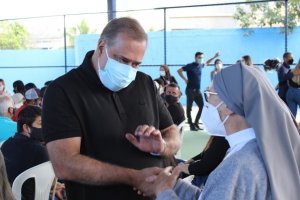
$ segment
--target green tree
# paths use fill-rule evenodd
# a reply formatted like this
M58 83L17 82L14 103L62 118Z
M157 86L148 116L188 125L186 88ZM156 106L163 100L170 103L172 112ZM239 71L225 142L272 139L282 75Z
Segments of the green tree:
M0 49L26 49L27 47L27 43L29 38L29 34L25 27L19 23L17 22L13 22L13 23L6 21L1 21L0 24Z
M95 30L91 31L86 21L85 20L81 20L79 24L73 27L72 27L69 29L67 34L69 38L69 42L68 46L71 47L75 46L74 45L75 38L77 35L84 34L95 33Z
M234 19L238 20L242 28L250 28L251 26L266 27L270 27L277 26L282 27L282 33L284 30L283 28L285 24L285 3L282 1L278 2L256 3L241 6L237 6L236 12L234 15ZM300 19L300 0L288 0L288 31L291 32L293 31ZM246 0L248 3L254 0ZM252 31L248 31L249 34Z

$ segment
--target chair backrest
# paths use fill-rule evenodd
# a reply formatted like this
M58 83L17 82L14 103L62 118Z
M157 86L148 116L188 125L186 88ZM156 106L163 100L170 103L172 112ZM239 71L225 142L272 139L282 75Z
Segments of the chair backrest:
M34 178L35 180L35 200L47 200L49 199L49 195L52 184L55 178L54 170L50 161L48 161L33 167L25 171L16 177L13 183L12 187L12 191L16 199L17 200L21 200L21 191L23 183L30 178Z
M183 141L184 131L184 127L185 121L181 122L178 126L177 124L177 128L179 129L180 138L181 142ZM176 158L181 158L181 148L176 152L176 155L175 153Z

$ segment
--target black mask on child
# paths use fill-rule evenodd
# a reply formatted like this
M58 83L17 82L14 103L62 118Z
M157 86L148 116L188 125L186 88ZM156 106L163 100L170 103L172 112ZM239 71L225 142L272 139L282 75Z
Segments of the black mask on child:
M293 59L292 57L288 62L289 65L292 65L294 60Z
M170 105L177 103L177 97L170 95L166 95L165 98L166 102Z
M31 138L40 142L43 142L44 140L42 134L42 128L40 128L30 127L31 130L30 137Z

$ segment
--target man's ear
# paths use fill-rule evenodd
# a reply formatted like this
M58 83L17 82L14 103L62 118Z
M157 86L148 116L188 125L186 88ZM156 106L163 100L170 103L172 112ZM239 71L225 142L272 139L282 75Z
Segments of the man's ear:
M29 133L30 132L29 129L30 129L28 125L27 124L23 124L22 127L22 132Z
M105 45L105 41L103 39L99 39L98 42L97 47L97 51L98 49L100 56L104 51Z

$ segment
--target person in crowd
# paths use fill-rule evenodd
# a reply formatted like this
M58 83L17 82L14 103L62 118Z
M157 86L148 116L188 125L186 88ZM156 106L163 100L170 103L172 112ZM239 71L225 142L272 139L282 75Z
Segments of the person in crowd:
M229 147L229 145L227 141L224 137L225 136L214 136L212 135L209 139L203 151L199 154L190 159L184 163L179 163L178 168L186 175L194 175L194 177L191 183L196 186L200 188L203 188L210 173L222 162Z
M164 99L165 99L165 92L164 94L165 90L165 86L164 83L162 79L156 78L158 79L154 79L154 83L157 89L160 96Z
M46 81L44 84L44 87L48 87L52 81L53 80L48 80L50 81Z
M291 52L287 52L283 54L283 61L284 61L277 71L278 81L278 94L281 99L287 104L286 97L287 92L288 88L288 81L294 77L292 76L295 76L300 75L300 69L296 68L292 71L291 72L290 67L293 63L294 62L292 53Z
M249 66L253 66L252 60L250 56L248 55L244 55L243 57L242 55L242 60L240 61L244 62L245 65Z
M0 199L3 200L13 200L15 199L12 193L12 190L10 184L8 180L6 169L6 168L3 155L1 151L0 152L0 178L1 176L0 183Z
M20 93L14 93L16 94L12 95L12 98L14 102L14 108L17 109L21 107L21 105L22 107L25 101L25 97Z
M12 185L15 178L20 174L26 170L32 167L47 161L49 160L46 148L40 142L42 134L41 125L41 108L34 106L27 106L19 113L18 122L17 120L18 128L17 133L12 137L5 141L1 147L1 150L4 156L7 169L8 176L10 184ZM34 180L30 179L23 184L22 191L22 195L26 200L34 199Z
M137 20L127 17L112 19L105 27L98 41L95 51L88 52L81 66L54 80L48 87L43 102L43 132L50 158L57 176L66 181L67 198L72 200L93 199L149 199L138 195L131 188L142 189L147 176L159 173L163 166L164 157L174 155L180 147L180 140L178 130L158 93L150 76L138 71L138 67L141 63L147 46L147 35Z
M33 83L31 82L26 84L25 83L24 90L25 88L25 92L29 90L29 89L36 88L38 87Z
M208 92L208 102L205 106L201 117L204 124L210 132L226 135L226 140L229 142L230 148L224 159L220 164L209 176L202 192L197 188L181 180L176 181L181 169L175 168L172 172L172 168L167 168L157 176L146 177L146 180L150 183L147 190L143 191L145 195L157 194L157 200L180 199L222 199L226 200L237 199L284 199L295 200L299 199L300 178L299 174L300 164L300 136L296 121L291 114L288 108L278 96L270 84L264 73L257 68L251 68L241 63L224 69L215 76L212 86ZM282 169L286 169L284 174Z
M212 72L211 70L211 74L210 78L211 76L211 81L212 81L215 75L219 72L220 72L223 66L223 64L221 60L220 59L216 59L214 63L215 68Z
M0 79L0 96L11 96L11 94L7 91L5 83L6 82L2 79Z
M0 96L0 141L4 141L5 140L16 133L17 129L17 125L16 122L13 121L12 118L14 115L14 103L11 97L9 96Z
M19 113L23 110L23 108L27 106L28 105L39 106L40 104L40 94L39 96L40 90L36 88L32 88L28 90L25 93L25 98L26 100L22 106L17 109L12 119L14 120L12 121L17 121Z
M14 87L13 91L16 95L16 93L22 93L20 94L25 95L25 89L24 84L21 80L17 80L13 82L13 89Z
M161 65L160 68L160 75L159 79L161 79L164 83L165 86L171 83L176 83L177 85L177 82L175 78L173 78L175 77L171 75L170 70L168 66L169 65L163 64L165 65Z
M179 86L175 83L171 83L166 86L165 98L165 102L166 100L168 110L173 120L174 124L179 125L183 122L185 121L185 116L183 107L179 100L180 100L181 94L182 96Z
M180 77L184 80L187 85L186 90L187 103L187 107L186 111L188 122L190 126L190 130L195 131L202 129L198 125L202 110L203 106L203 99L202 95L200 91L201 77L202 69L207 65L214 59L218 57L220 55L218 51L215 55L215 56L209 59L205 62L204 59L204 53L200 52L196 52L195 55L195 61L186 65L179 69L177 71ZM199 109L196 116L195 120L193 122L191 115L191 113L192 107L194 100L197 105ZM187 79L184 75L183 72L184 70L187 74Z
M300 105L300 90L299 92L300 84L300 75L294 75L289 81L287 94L286 97L287 104L292 113L296 118L297 115L298 105ZM293 68L292 72L297 69L298 71L300 68L300 58L295 68L294 70Z
M16 134L12 137L5 141L1 147L1 150L4 156L7 169L8 178L11 185L12 185L16 177L20 174L28 169L40 164L49 160L49 159L46 147L43 145L42 130L41 107L28 105L19 113L19 117L17 123L18 129ZM26 200L30 200L34 199L35 193L35 189L34 178L26 180L22 187L22 199ZM57 195L62 199L62 194ZM62 186L58 182L59 187Z
M49 86L45 86L41 88L39 95L39 106L41 106L41 108L43 104L43 100L47 87Z

